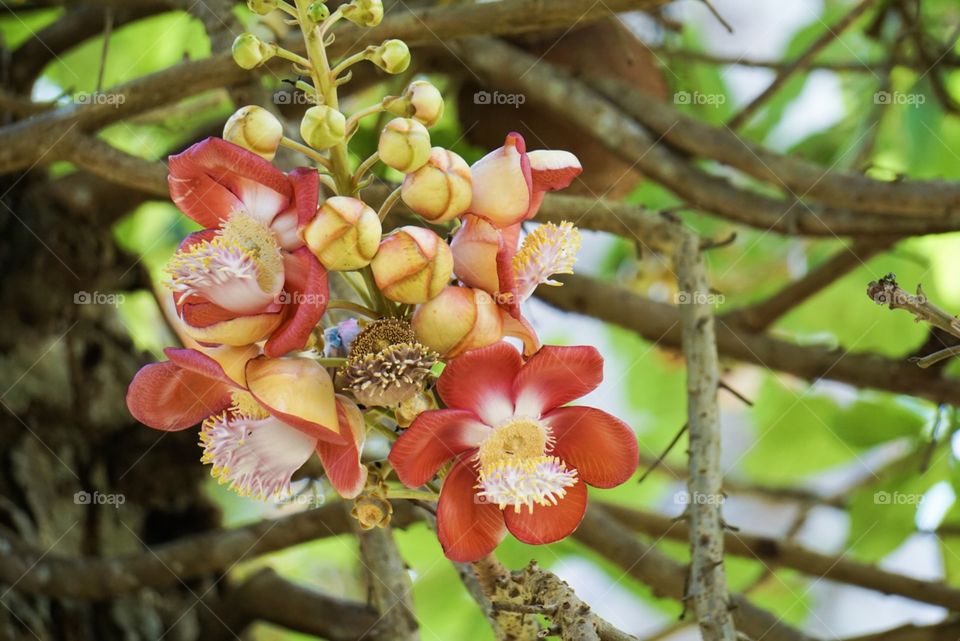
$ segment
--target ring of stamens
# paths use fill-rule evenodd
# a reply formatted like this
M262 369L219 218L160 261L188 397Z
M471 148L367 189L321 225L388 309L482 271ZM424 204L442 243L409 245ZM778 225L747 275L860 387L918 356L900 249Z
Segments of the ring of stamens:
M547 454L548 449L552 449L553 438L548 426L532 418L514 418L495 428L480 446L476 457L479 469L478 496L503 508L511 505L518 514L524 505L532 513L534 505L548 506L556 504L577 481L576 469L569 469L561 459Z

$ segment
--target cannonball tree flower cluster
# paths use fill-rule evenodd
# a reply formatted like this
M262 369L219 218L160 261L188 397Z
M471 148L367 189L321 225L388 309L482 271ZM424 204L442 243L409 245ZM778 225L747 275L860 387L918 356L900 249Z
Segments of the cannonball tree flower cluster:
M411 58L404 42L392 39L333 61L327 55L331 27L342 19L371 28L383 19L381 0L353 0L331 9L317 0L250 2L255 14L283 11L303 31L306 57L245 32L234 41L233 54L238 65L251 70L274 59L289 61L311 106L304 111L297 140L285 136L283 125L267 108L243 106L226 123L222 138L209 138L170 158L169 193L177 208L203 228L185 238L167 264L165 281L185 348L167 348L167 360L145 366L130 384L126 403L136 419L157 430L178 431L200 425L201 458L215 477L239 493L264 499L289 495L294 474L316 453L332 490L356 502L352 513L363 528L382 527L390 521L392 499L436 500L438 536L448 557L467 562L489 553L508 531L527 543L550 543L571 534L583 517L588 485L609 488L624 482L637 468L636 438L626 424L598 409L565 405L596 388L602 378L602 359L594 348L542 346L521 306L540 284L559 285L553 275L571 273L581 238L572 223L523 226L535 217L546 192L567 187L582 169L576 157L565 151L527 150L522 135L506 132L504 144L471 165L453 151L432 144L429 130L443 117L443 96L428 80L414 79L403 92L347 114L340 105L337 89L350 79L352 65L368 62L393 75L406 71ZM375 151L361 161L354 137L367 117L385 118ZM364 194L379 166L384 177L403 176L388 197L369 201ZM368 429L391 442L387 462L364 452ZM273 163L281 145L305 157L304 165L285 172Z

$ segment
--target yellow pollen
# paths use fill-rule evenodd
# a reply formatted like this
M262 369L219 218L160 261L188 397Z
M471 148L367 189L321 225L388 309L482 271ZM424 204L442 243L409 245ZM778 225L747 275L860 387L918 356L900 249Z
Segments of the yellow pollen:
M258 267L258 282L265 290L269 290L273 285L277 277L284 270L279 246L274 235L268 226L249 215L239 212L234 212L223 225L218 235L222 242L229 246L242 248Z
M242 390L235 390L231 392L232 403L229 410L234 414L255 419L261 419L266 418L270 415L263 407L249 392Z
M492 434L482 443L479 449L478 459L482 470L492 469L502 463L513 461L538 458L543 456L547 446L551 443L551 439L544 426L536 420L525 418L516 418L494 429Z
M552 223L543 223L527 236L512 262L515 273L532 281L554 285L559 283L548 279L552 274L573 274L573 266L582 241L579 231L571 222L563 221L559 226Z

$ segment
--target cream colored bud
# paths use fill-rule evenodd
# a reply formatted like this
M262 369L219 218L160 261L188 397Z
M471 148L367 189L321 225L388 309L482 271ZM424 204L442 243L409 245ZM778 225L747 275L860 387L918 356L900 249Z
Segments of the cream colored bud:
M342 12L343 17L359 26L370 27L378 25L382 20L384 13L382 0L354 0L347 5L343 7Z
M235 61L241 68L248 69L253 69L261 65L273 57L276 52L276 46L264 42L254 35L250 33L243 33L235 39L232 48L232 54Z
M223 138L228 141L246 149L268 160L273 160L283 135L283 127L279 120L267 110L255 105L248 105L236 111L226 122L223 132Z
M402 185L401 196L404 202L413 211L429 221L436 223L444 223L466 212L472 200L472 179L470 169L465 160L455 153L440 147L434 147L431 151L428 161L419 169L405 177Z
M431 152L429 133L425 127L415 120L407 118L396 118L387 123L381 133L378 146L378 150L381 161L387 165L403 173L409 173L420 168L428 161Z
M300 131L302 139L313 148L319 150L327 149L343 141L345 137L346 121L342 113L337 110L325 105L317 105L307 109L301 122Z
M247 6L252 12L262 16L270 13L278 8L278 0L247 0Z
M502 314L491 296L481 290L449 285L439 295L428 302L417 307L411 321L417 340L440 354L443 358L453 358L467 351L489 345L500 340L504 334Z
M316 216L303 229L302 236L305 243L327 269L335 271L344 271L360 269L368 265L378 250L382 232L381 222L376 212L357 198L336 196L327 199L318 211Z
M378 288L389 300L411 304L423 303L437 296L449 282L452 275L453 259L449 246L435 233L423 227L406 226L398 229L383 238L377 253L370 265Z
M408 47L402 40L394 39L384 41L381 45L374 47L369 57L370 61L388 73L393 74L401 73L407 69L411 59Z
M390 113L400 116L410 117L422 123L427 127L431 127L437 123L443 115L444 107L444 102L440 91L428 81L418 80L408 86L403 96L387 98L384 103L384 108Z

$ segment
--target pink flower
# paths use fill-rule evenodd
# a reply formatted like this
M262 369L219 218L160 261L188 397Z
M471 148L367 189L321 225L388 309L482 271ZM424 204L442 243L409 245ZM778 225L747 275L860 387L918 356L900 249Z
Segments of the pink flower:
M132 415L147 426L166 431L180 431L202 422L200 440L204 450L203 461L212 464L213 475L240 493L263 497L288 494L293 473L316 451L333 486L345 499L357 496L364 487L367 469L359 462L365 436L365 423L358 407L344 396L334 394L333 384L326 370L315 361L307 358L268 359L258 355L258 348L221 347L205 350L166 348L167 361L145 365L132 380L125 400Z
M316 215L319 187L316 170L301 168L286 175L260 156L219 138L209 138L170 158L170 196L182 212L207 229L188 235L168 265L169 280L186 333L203 344L247 345L266 338L265 353L273 358L304 347L326 308L328 289L326 271L306 246L297 233Z
M543 347L524 364L515 348L502 342L472 351L450 362L437 382L437 390L448 409L424 411L395 443L388 458L401 481L409 487L418 487L430 480L449 459L455 462L443 482L437 512L438 535L447 557L457 561L474 561L492 551L508 531L521 541L535 545L558 541L574 531L583 517L587 496L586 484L608 489L627 481L638 465L638 450L635 437L627 424L596 408L563 405L594 390L602 380L602 358L593 347Z
M473 188L472 199L468 212L484 218L496 227L504 228L534 217L541 204L546 192L567 187L583 170L575 155L565 151L540 150L527 153L524 138L518 133L511 131L502 147L489 153L471 167Z

